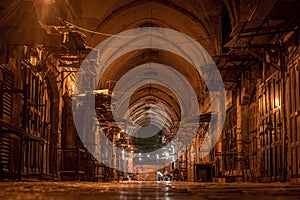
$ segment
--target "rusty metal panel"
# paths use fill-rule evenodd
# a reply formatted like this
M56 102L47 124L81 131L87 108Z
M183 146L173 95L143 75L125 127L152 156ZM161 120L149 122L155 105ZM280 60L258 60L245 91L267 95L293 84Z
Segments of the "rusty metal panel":
M5 122L10 122L12 121L13 109L13 94L8 92L4 92L2 101L3 105L3 120L7 121ZM11 72L7 71L5 71L4 76L3 85L4 83L4 89L7 90L12 89L14 85L14 80L13 75Z

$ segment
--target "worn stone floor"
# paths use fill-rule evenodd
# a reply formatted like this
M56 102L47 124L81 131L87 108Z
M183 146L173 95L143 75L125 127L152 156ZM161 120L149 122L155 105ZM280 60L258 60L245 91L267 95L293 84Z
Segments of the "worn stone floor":
M158 200L162 199L169 200L195 199L199 200L214 199L230 199L232 200L249 199L261 200L259 199L273 200L300 199L300 185L295 185L275 183L265 184L235 183L218 184L214 183L198 183L176 182L172 183L160 182L134 182L106 183L71 182L0 182L0 200L19 200L32 199L37 200L41 199L54 200L110 200L114 200L118 199L125 200L141 199L146 200Z

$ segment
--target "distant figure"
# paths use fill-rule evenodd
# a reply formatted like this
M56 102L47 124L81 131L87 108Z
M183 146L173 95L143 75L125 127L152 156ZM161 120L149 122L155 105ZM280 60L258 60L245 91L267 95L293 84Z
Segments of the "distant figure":
M156 180L159 181L163 179L164 177L164 176L159 170L157 173Z
M170 173L166 170L164 173L164 181L168 181L170 176Z

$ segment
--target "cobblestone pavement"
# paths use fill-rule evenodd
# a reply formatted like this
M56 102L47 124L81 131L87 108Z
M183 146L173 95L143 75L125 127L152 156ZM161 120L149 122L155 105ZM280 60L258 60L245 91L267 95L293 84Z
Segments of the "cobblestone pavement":
M295 199L300 200L300 185L278 184L274 183L270 184L261 184L239 183L226 184L204 183L188 183L178 182L174 183L154 182L133 182L110 183L98 183L76 182L0 182L0 200L19 200L32 199L37 200L41 199L54 200L74 200L78 199L83 200L109 200L113 199L130 200L136 199L151 200L155 199L156 200L164 199L169 200L195 199L199 200L214 199L230 199L234 200L247 199L253 199L258 200L262 199L273 200L278 200Z

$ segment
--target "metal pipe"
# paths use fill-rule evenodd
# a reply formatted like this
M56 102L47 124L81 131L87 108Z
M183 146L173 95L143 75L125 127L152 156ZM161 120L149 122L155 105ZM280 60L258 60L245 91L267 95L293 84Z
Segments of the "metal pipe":
M286 101L285 96L283 92L286 88L286 61L283 52L282 52L284 48L281 44L280 53L281 67L281 71L282 87L281 90L282 103L283 115L283 153L284 157L283 166L283 182L286 182L287 180L287 157L288 151L287 146L288 148L287 139L288 141L287 128L287 116L286 109L287 109L286 105Z

